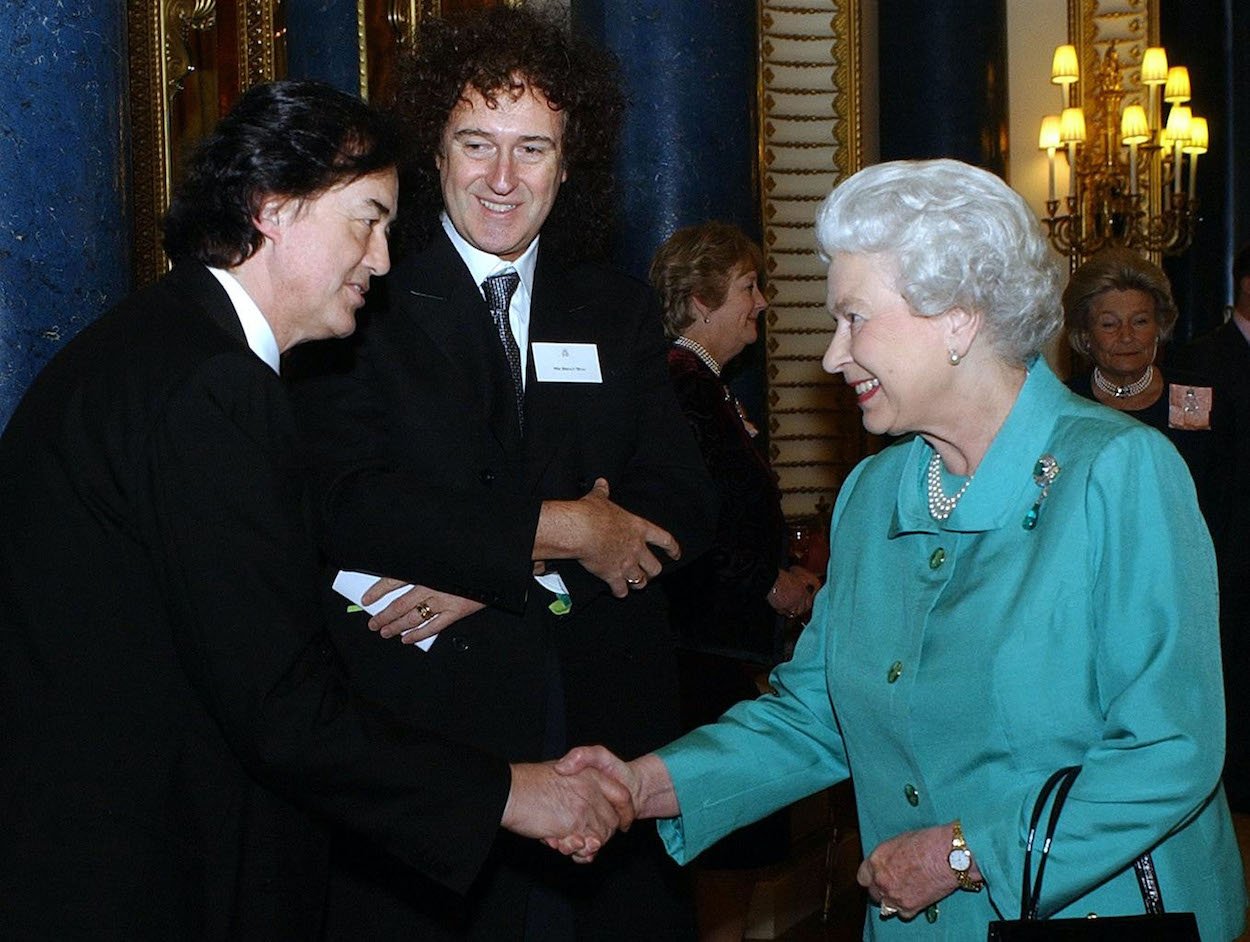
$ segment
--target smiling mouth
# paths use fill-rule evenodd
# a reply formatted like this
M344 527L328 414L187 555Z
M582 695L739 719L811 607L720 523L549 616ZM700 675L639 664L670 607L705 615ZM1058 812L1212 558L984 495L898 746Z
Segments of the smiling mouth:
M515 203L500 203L489 201L479 197L480 204L487 209L493 212L504 213L509 212L517 208L521 204Z
M871 396L873 392L880 387L880 381L875 378L870 378L854 384L853 388L859 402L861 403Z

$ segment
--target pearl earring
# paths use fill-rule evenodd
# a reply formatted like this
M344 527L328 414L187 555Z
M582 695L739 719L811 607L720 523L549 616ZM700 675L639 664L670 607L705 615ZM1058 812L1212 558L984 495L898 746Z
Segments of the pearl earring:
M955 350L951 349L948 357L950 365L956 366L960 363L962 358Z

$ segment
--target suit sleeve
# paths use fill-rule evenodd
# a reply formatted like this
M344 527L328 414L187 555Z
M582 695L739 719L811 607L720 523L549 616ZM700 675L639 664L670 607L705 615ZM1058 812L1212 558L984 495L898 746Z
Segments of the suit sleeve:
M336 341L305 345L291 356L292 393L309 480L306 502L310 523L328 557L339 566L417 582L501 608L519 612L533 583L531 555L542 501L514 495L502 488L469 490L436 485L386 452L388 417L374 366L388 341L374 330L363 331L349 343Z
M625 370L629 384L623 387L632 398L633 426L618 433L632 435L634 449L622 468L590 468L588 477L603 476L609 481L612 500L630 512L668 530L680 544L684 562L700 556L711 546L716 527L716 490L676 398L667 364L668 344L663 335L659 307L651 291L638 285L620 338L603 342L626 344L630 355ZM606 585L584 569L561 562L558 567L575 598L586 593L606 593ZM675 565L663 552L656 554L668 571Z
M147 472L151 491L151 527L174 631L177 656L192 688L218 723L242 764L260 781L318 815L359 832L434 879L461 893L471 884L494 839L511 782L506 763L423 730L406 727L350 695L330 640L318 621L315 550L298 511L299 480L290 458L293 431L285 391L256 359L235 354L211 361L168 403L150 437Z

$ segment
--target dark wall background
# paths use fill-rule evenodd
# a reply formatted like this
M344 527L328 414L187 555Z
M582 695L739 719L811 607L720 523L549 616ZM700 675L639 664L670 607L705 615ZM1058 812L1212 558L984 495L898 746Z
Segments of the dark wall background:
M878 10L878 46L880 81L880 160L945 157L956 158L1005 176L1007 135L1007 45L1005 0L949 0L940 4L925 0L880 0Z
M1250 48L1250 4L1236 0L1160 0L1161 38L1172 64L1185 64L1190 68L1195 112L1208 117L1212 140L1211 150L1199 159L1198 194L1200 201L1200 221L1191 250L1184 255L1163 260L1172 283L1180 313L1175 340L1179 343L1222 323L1225 306L1231 303L1230 271L1232 254L1250 239L1250 169L1245 159L1250 150L1250 69L1236 67L1235 51Z

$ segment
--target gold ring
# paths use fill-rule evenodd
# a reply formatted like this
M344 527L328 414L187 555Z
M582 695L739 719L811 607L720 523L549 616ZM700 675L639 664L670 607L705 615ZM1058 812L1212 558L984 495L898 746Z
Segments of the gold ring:
M434 613L427 603L428 600L417 604L416 609L423 620L427 620L431 618Z
M637 586L641 584L643 580L641 579L633 579L627 578L626 580L627 584L633 586Z

